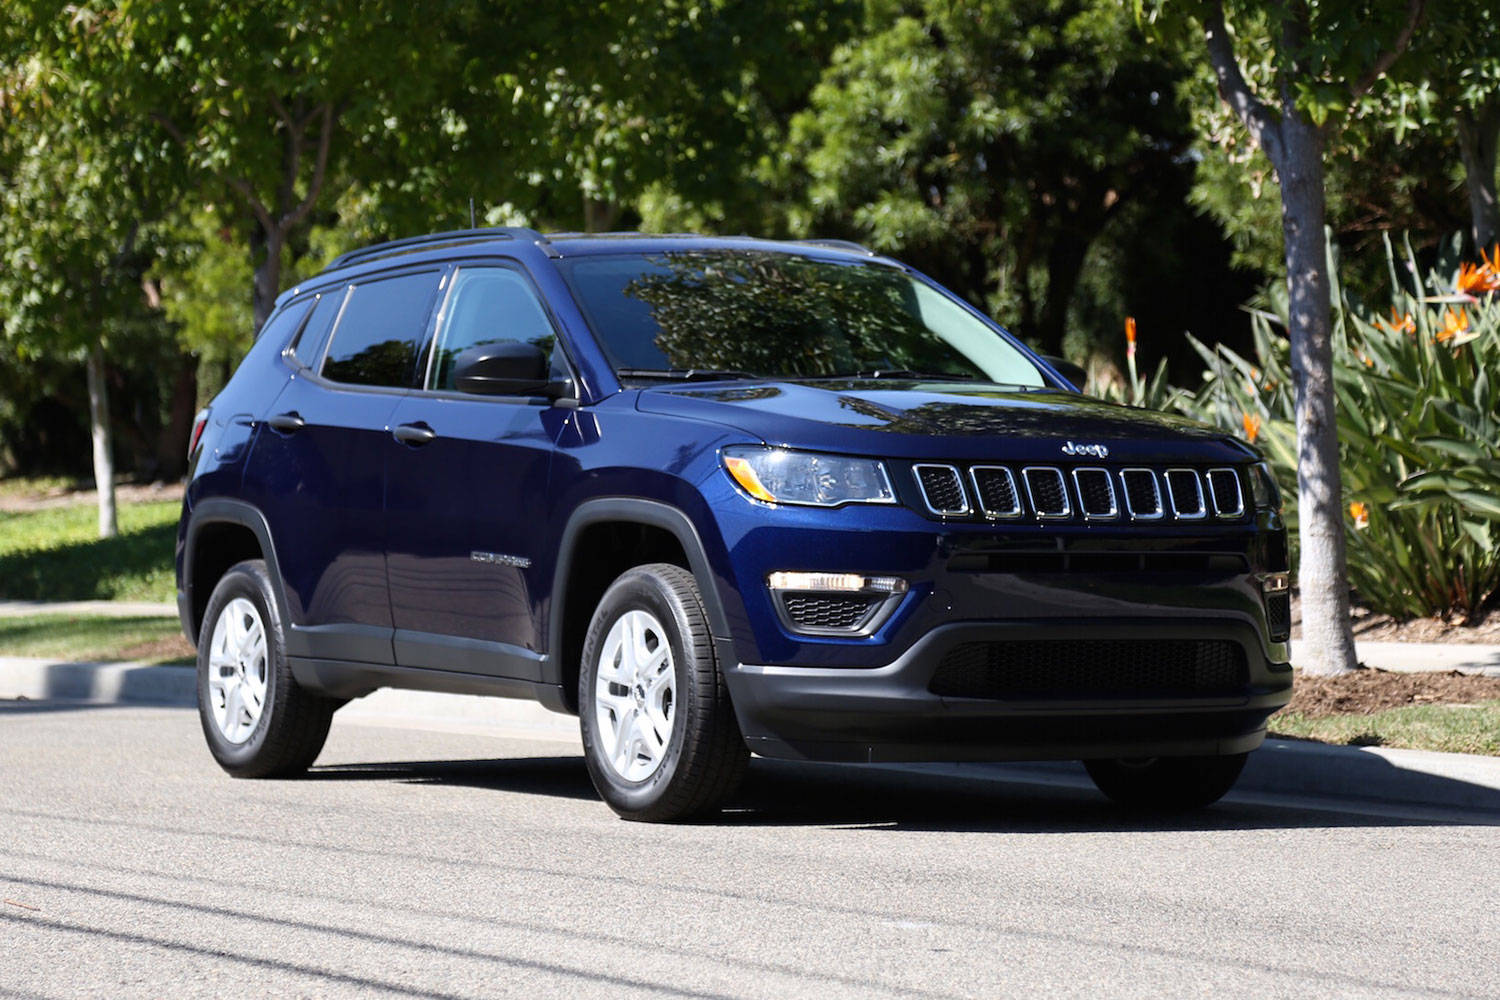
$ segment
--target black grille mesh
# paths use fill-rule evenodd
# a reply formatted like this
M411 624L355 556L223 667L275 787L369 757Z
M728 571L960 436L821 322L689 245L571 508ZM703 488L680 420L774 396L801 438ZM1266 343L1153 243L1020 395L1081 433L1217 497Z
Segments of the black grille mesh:
M1066 495L1061 475L1057 470L1046 468L1040 469L1028 469L1024 471L1033 505L1037 514L1056 516L1064 514L1068 507Z
M1239 513L1242 505L1240 489L1237 474L1231 469L1215 469L1208 472L1207 479L1213 500L1215 512L1225 516L1231 516Z
M1265 600L1269 631L1271 641L1280 642L1289 639L1291 628L1290 592L1267 594Z
M871 598L863 596L833 596L818 594L786 594L782 599L788 617L797 627L805 628L852 629L865 617L873 602Z
M1173 469L1165 473L1171 495L1173 512L1179 516L1194 517L1202 516L1205 512L1197 473L1191 470Z
M940 696L998 700L1182 695L1210 696L1235 694L1248 684L1248 671L1243 651L1235 642L1220 640L1119 640L1070 639L974 642L957 645L942 658L928 688Z
M929 506L935 511L954 513L963 511L966 505L964 492L956 470L942 466L921 466L916 470Z
M1081 506L1084 514L1096 516L1109 516L1116 512L1117 505L1109 473L1101 469L1082 469L1074 473Z
M1144 469L1134 469L1122 471L1122 479L1128 499L1129 509L1134 515L1144 517L1155 517L1162 513L1161 499L1154 472Z
M1011 514L1019 511L1020 506L1014 481L1008 471L1000 468L978 468L973 471L980 502L984 511L994 514Z

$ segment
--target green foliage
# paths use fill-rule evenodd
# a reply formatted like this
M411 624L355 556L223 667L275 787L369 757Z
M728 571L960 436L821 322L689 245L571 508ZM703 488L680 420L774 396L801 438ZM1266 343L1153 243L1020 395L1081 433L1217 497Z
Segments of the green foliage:
M122 505L119 512L120 532L115 538L98 539L94 510L87 505L52 508L33 512L0 514L0 599L51 600L121 599L171 601L175 591L172 561L180 503L169 501Z
M1167 358L1162 358L1149 378L1138 372L1136 357L1136 320L1131 317L1126 319L1126 372L1124 380L1102 377L1099 370L1092 371L1085 392L1090 395L1120 404L1162 411L1175 409L1187 395L1186 391L1169 384Z
M1399 259L1387 244L1389 308L1371 308L1347 292L1335 297L1334 367L1351 582L1366 605L1400 617L1450 613L1476 619L1500 588L1500 399L1491 374L1500 366L1500 304L1491 293L1461 291L1455 254L1438 270L1422 273L1410 249ZM1285 300L1255 312L1255 360L1244 358L1224 347L1197 346L1209 367L1203 389L1184 408L1239 434L1256 426L1255 442L1270 458L1286 497L1296 497L1296 449L1293 416L1293 383L1285 337ZM1483 279L1493 271L1472 271Z

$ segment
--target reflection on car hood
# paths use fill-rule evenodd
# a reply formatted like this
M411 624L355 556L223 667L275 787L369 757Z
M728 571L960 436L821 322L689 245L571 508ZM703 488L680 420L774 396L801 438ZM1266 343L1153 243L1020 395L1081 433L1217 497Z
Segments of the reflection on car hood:
M723 383L650 387L639 392L637 407L642 411L713 421L734 428L770 444L817 450L917 459L929 458L1047 461L1071 460L1065 449L1103 445L1109 462L1244 461L1254 452L1221 431L1172 414L1112 404L1064 391L1012 389L988 384L893 380L808 380ZM1087 453L1073 460L1094 461Z

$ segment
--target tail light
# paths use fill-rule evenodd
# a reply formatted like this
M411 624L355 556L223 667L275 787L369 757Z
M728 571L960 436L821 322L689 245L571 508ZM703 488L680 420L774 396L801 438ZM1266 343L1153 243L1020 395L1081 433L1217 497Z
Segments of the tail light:
M204 408L195 415L187 454L189 461L197 451L203 433L206 427L210 412L208 408Z

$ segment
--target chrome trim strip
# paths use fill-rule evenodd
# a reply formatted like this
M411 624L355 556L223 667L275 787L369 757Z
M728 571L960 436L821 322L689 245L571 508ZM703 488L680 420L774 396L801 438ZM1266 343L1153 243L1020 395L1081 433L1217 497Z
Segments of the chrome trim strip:
M1121 489L1124 496L1125 508L1132 521L1160 520L1165 516L1166 510L1158 476L1153 469L1142 467L1130 467L1119 470ZM1149 478L1156 503L1155 513L1142 513L1134 510L1126 474L1145 473Z
M1120 513L1119 501L1114 487L1113 478L1106 469L1099 467L1079 467L1072 469L1072 476L1080 504L1080 510L1086 520L1108 520L1118 518ZM1084 492L1078 477L1081 473L1098 473L1103 475L1105 484L1109 491L1110 499L1110 507L1107 512L1095 514L1087 511Z
M936 463L918 463L913 465L912 470L921 495L929 511L940 516L961 516L969 514L971 510L968 500L967 492L964 487L963 478L956 467L952 465ZM950 473L963 501L963 507L952 509L942 509L935 507L929 497L921 476L921 469L936 469L945 470Z
M1066 478L1058 467L1046 466L1027 466L1022 469L1022 478L1026 486L1027 496L1033 512L1039 520L1059 520L1071 518L1073 512L1066 485ZM1063 502L1063 510L1059 512L1042 512L1037 508L1031 483L1032 472L1041 473L1049 473L1056 477Z
M1202 482L1196 470L1188 468L1168 468L1162 476L1166 483L1168 497L1174 517L1180 520L1197 520L1206 519L1208 512L1208 505L1204 496ZM1172 481L1174 472L1191 476L1197 495L1198 504L1196 513L1184 513L1179 503Z
M1020 491L1015 480L1015 476L1008 467L995 465L975 465L970 467L970 478L974 489L976 504L985 518L996 519L1018 518L1024 514ZM1013 509L1004 511L991 511L985 503L983 492L980 486L978 475L981 471L1003 473L1010 486L1014 501Z
M1220 518L1238 518L1244 516L1245 508L1243 490L1240 478L1236 470L1230 467L1211 468L1207 473L1208 485L1208 493L1213 505L1215 515ZM1215 475L1226 474L1230 476L1234 484L1236 503L1235 509L1230 510L1219 509L1218 493L1213 484Z

